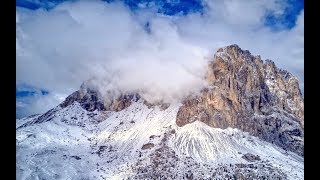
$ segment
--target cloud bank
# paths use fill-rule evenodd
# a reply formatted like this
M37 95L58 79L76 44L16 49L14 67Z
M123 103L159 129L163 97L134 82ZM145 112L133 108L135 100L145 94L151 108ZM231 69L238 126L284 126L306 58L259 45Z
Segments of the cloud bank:
M31 10L17 7L16 16L17 85L24 84L48 90L49 95L43 96L34 96L32 100L28 100L32 105L22 110L26 114L41 113L57 105L66 96L79 88L84 81L93 78L101 92L105 93L109 90L116 90L121 92L140 91L147 100L171 102L182 98L189 94L197 92L201 87L205 86L203 79L207 62L219 47L237 43L241 48L250 50L254 54L260 54L263 59L272 59L280 67L288 70L298 77L303 85L303 67L304 39L303 10L299 16L293 28L275 31L264 25L265 17L271 13L275 16L281 16L288 4L275 1L260 1L246 2L209 0L202 3L206 4L203 12L184 15L166 16L157 12L153 9L144 8L133 12L121 2L83 1L65 2L48 11L43 9Z

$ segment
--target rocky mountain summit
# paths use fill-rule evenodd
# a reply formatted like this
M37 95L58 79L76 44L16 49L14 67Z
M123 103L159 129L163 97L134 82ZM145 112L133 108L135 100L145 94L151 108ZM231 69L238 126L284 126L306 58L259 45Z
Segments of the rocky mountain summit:
M220 48L214 56L213 60L209 62L207 74L206 78L209 84L208 88L202 90L200 95L190 97L185 100L179 110L177 115L176 122L178 126L183 126L194 121L199 120L212 127L221 128L231 127L240 129L265 140L276 144L288 150L296 152L302 156L304 144L303 138L304 120L304 104L297 78L287 71L277 68L271 60L262 61L260 57L251 55L249 51L242 50L236 45L232 45L224 48Z
M115 97L104 97L101 92L86 82L81 85L80 89L69 96L61 104L45 113L24 118L16 121L17 171L17 179L209 179L303 179L304 117L304 104L297 78L287 71L277 68L271 60L261 60L260 56L252 56L249 51L243 50L236 45L231 45L218 50L211 61L209 61L205 78L208 85L198 93L185 98L182 102L167 104L162 102L150 103L137 92L125 93Z
M176 122L180 127L198 120L212 127L219 128L238 128L253 135L280 146L287 150L303 155L303 151L304 143L303 139L304 119L304 103L297 78L287 71L277 68L274 62L270 60L263 61L259 56L253 56L248 50L242 50L238 45L232 45L222 48L220 48L214 56L212 61L208 61L208 67L206 77L209 86L201 91L199 95L194 95L189 97L183 101L177 115ZM80 89L68 97L60 106L64 108L76 101L80 103L83 108L89 111L98 110L120 111L131 105L131 102L137 102L141 97L138 93L126 94L122 95L118 98L109 100L109 103L104 103L99 92L83 84ZM144 100L144 104L151 108L152 104Z

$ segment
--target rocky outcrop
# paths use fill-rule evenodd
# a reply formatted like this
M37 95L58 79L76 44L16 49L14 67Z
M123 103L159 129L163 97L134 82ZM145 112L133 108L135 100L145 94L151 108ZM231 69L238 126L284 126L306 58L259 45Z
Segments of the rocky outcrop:
M140 99L142 99L144 104L149 108L153 108L157 106L162 110L164 110L168 108L170 104L162 102L163 101L151 103L145 100L137 93L132 93L122 94L118 97L109 97L109 99L104 99L107 97L102 97L99 92L99 91L95 89L91 86L86 84L87 83L83 83L80 88L80 90L76 91L70 95L65 99L65 101L60 104L60 107L64 108L70 105L75 102L79 102L82 108L86 109L86 110L91 112L95 110L104 111L115 111L117 112L122 110L128 107L133 103L131 102L136 102Z
M111 111L115 111L117 112L122 110L126 108L131 105L132 101L136 102L137 101L141 98L138 94L123 94L116 98L110 99L109 98L109 103L105 103L104 99L99 93L99 91L89 86L88 87L85 83L81 85L80 90L76 91L66 98L65 101L60 104L61 107L64 108L70 105L75 102L75 101L80 103L81 107L91 112L95 110L104 111L106 110Z
M141 149L143 150L153 148L154 146L154 144L152 143L146 143L148 144L144 144Z
M81 107L82 107L88 111L101 110L106 110L106 109L103 102L101 97L97 90L87 87L85 83L83 83L80 88L80 90L76 91L70 95L65 99L66 100L59 105L63 108L64 108L70 105L75 102L75 101L80 103Z
M71 104L75 101L79 102L84 109L91 112L97 109L98 110L106 110L106 109L103 102L99 99L99 97L97 93L97 91L89 90L84 94L80 92L82 91L77 91L70 95L61 105L61 107L65 107Z
M177 114L176 122L178 126L183 126L197 120L201 121L212 127L221 128L233 127L248 132L265 140L276 144L287 150L293 151L303 156L303 150L304 144L303 140L304 114L304 105L297 78L288 72L277 68L271 60L262 61L260 57L251 55L249 51L242 50L236 45L232 45L219 49L214 56L213 60L209 62L206 78L208 82L209 86L201 91L200 95L189 97L183 103Z
M145 105L149 108L155 108L153 107L158 106L161 110L165 110L171 105L169 103L165 103L161 101L159 102L151 103L145 100L143 101L144 105Z
M107 108L108 110L115 111L117 112L122 110L130 106L132 102L137 102L140 98L141 97L137 94L124 94L126 95L121 95L120 97L116 99L111 101L111 103Z
M249 153L247 153L243 155L242 158L250 162L259 161L261 160L259 156L258 155L254 155Z

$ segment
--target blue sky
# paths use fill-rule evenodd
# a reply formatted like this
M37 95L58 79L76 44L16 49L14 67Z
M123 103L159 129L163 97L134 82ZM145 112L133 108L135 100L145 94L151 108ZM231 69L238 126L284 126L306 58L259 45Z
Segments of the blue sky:
M158 12L163 13L169 15L174 15L181 12L185 14L192 12L198 11L198 12L203 10L203 4L204 3L199 0L186 0L174 1L160 0L156 1L144 0L123 0L124 3L133 11L137 9L144 8L156 7L158 10ZM17 0L16 3L17 6L23 7L34 10L40 8L52 9L52 8L67 0L42 0L38 1L28 0ZM115 0L103 0L106 2L115 2ZM141 4L143 4L147 7L142 7Z
M203 12L204 8L206 7L206 3L200 0L170 0L172 1L164 0L156 0L158 1L152 0L123 0L124 3L133 11L144 8L156 8L157 12L172 16L177 14L181 15L185 15L190 13L199 12ZM285 9L284 14L278 17L271 12L265 17L265 25L275 30L279 30L283 28L290 28L294 27L297 17L300 13L302 9L304 9L304 0L286 0L288 5ZM50 9L54 8L57 5L68 0L38 0L40 1L28 0L16 0L16 4L18 7L22 7L34 10L41 8ZM103 0L109 2L113 2L116 0ZM75 0L69 0L70 2ZM145 6L141 6L142 3Z
M17 21L17 87L16 92L17 104L17 117L43 112L55 106L73 91L77 89L84 80L93 74L97 75L98 69L91 67L95 63L100 66L106 66L98 76L102 74L105 79L111 75L104 72L114 63L114 69L122 72L121 66L108 59L126 58L135 54L143 59L154 59L153 63L135 59L127 62L137 64L141 63L149 68L159 61L162 65L163 58L177 58L196 57L200 54L204 56L220 46L236 43L245 49L249 49L253 54L260 54L264 58L269 58L275 61L279 67L287 69L299 78L303 86L303 1L299 0L280 1L276 0L264 1L256 1L178 0L161 0L157 1L143 0L128 0L118 1L114 0L81 2L72 0L68 1L58 0L16 0L17 13L19 17ZM133 39L139 38L146 41L139 46L146 48L151 48L149 53L142 55L138 53L144 49L127 49ZM201 65L186 62L181 62L177 60L176 64L186 63L185 66L195 71L200 69L192 69ZM164 68L165 71L177 76L176 82L182 86L188 83L182 81L179 75ZM155 50L153 46L158 43L163 44L165 53ZM188 49L189 47L194 54L183 53L179 54L176 49ZM94 8L106 6L99 16ZM169 79L158 79L158 74L153 81L162 82L167 82ZM159 88L168 89L173 88L158 84ZM114 55L105 55L108 49L116 49L109 52ZM195 78L190 77L190 82L197 84ZM138 31L140 25L144 28L145 32ZM142 86L138 80L133 86ZM129 32L125 32L126 28L135 29ZM81 55L81 51L87 51L88 53ZM86 14L87 19L79 14ZM162 32L159 28L167 28ZM127 77L122 73L119 77ZM274 46L274 40L279 44ZM75 38L80 41L72 42ZM106 28L111 30L97 30ZM141 78L145 82L150 80ZM123 51L117 55L117 51ZM261 45L256 47L255 43ZM124 55L124 51L129 53ZM164 89L163 94L167 94ZM114 17L110 16L112 12ZM106 42L100 39L106 39Z
M275 17L275 16L271 14L267 16L266 17L265 24L270 27L276 30L278 30L280 27L289 29L294 27L297 17L300 13L303 8L304 10L304 1L302 0L288 0L289 6L285 8L284 14L279 17Z

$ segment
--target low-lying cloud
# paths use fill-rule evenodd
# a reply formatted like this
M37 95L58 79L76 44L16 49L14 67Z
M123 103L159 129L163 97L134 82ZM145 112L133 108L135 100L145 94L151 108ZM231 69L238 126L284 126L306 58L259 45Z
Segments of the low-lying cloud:
M49 11L40 9L35 11L21 8L17 8L16 12L17 18L16 22L17 28L16 44L17 56L17 84L26 84L47 90L52 94L44 100L48 106L47 110L61 101L61 95L66 96L79 88L84 81L94 77L95 81L102 93L112 90L123 92L140 91L147 100L171 102L196 92L205 85L203 78L207 62L211 55L220 47L232 44L238 44L241 48L250 50L254 54L260 54L263 59L273 59L279 67L287 69L303 81L303 11L299 16L296 26L290 30L274 31L264 25L263 19L267 12L273 12L280 16L286 4L280 4L275 1L263 1L251 4L244 12L242 6L233 2L227 3L221 3L221 1L207 1L207 6L203 14L195 13L184 16L166 16L157 13L153 10L143 9L133 12L121 2L108 3L100 1L77 1L63 3ZM29 114L46 111L35 106L29 106L33 108L27 110ZM225 8L224 12L215 7ZM36 100L40 104L41 98ZM259 10L250 11L256 8Z

